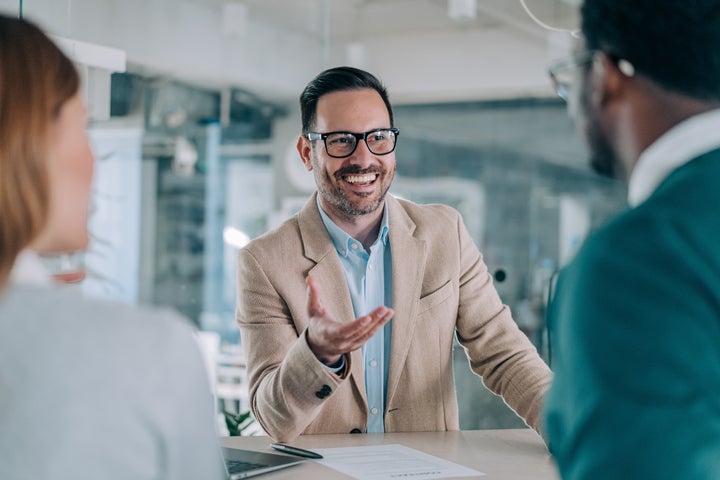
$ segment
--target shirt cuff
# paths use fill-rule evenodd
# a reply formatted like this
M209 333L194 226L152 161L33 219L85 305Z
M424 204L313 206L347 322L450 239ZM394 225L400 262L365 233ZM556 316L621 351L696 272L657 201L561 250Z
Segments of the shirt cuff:
M333 366L323 365L326 369L335 374L339 374L344 370L345 366L345 355L342 355L340 360L336 366Z

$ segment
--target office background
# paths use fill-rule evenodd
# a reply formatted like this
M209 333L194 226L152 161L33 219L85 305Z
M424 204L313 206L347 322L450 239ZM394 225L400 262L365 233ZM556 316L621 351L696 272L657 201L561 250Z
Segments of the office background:
M82 287L87 294L124 302L170 306L184 313L203 330L218 333L223 351L238 352L240 338L234 323L235 253L241 245L278 224L302 206L315 186L311 175L303 168L293 147L300 129L298 95L306 83L325 67L347 64L367 69L380 77L388 87L400 133L397 151L397 174L391 193L416 201L446 203L460 210L518 324L544 355L548 355L544 319L548 280L570 257L588 232L625 204L624 186L594 176L587 166L586 153L565 112L565 105L553 95L546 73L548 65L570 53L570 30L577 27L577 2L570 0L528 0L524 3L540 21L565 31L549 31L533 21L517 0L0 0L0 12L22 15L39 23L68 48L82 70L91 115L90 132L97 160L91 246L85 260L90 275ZM458 346L455 363L462 429L518 427L523 424L470 373L464 353Z

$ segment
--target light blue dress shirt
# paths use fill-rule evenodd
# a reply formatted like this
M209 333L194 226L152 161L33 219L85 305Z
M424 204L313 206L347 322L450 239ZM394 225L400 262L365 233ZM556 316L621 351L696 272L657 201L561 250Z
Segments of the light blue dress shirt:
M388 235L388 215L385 207L378 237L370 248L370 253L366 252L361 243L349 235L334 223L321 208L318 196L318 206L322 220L337 251L346 277L356 317L364 316L376 308L383 305L391 308L392 292L392 268L391 253ZM365 385L369 411L367 429L367 433L383 433L385 405L389 367L392 329L390 321L373 336L362 348L365 376Z

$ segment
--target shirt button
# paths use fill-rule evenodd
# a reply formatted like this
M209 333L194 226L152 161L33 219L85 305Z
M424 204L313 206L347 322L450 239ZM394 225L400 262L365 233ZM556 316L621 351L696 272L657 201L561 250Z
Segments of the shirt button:
M368 268L369 270L373 270L373 266L372 264L368 264Z
M377 365L377 361L375 360L371 360L373 361L370 361L369 365L372 367L376 367Z
M353 250L357 250L358 248L358 244L354 243L351 246L351 247Z
M376 415L378 413L378 409L376 408L372 408L371 410L371 414Z

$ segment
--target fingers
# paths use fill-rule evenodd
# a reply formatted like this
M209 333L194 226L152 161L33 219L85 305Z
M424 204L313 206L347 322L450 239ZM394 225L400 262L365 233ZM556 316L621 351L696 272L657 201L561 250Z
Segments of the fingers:
M305 280L308 286L307 309L310 320L308 327L308 342L312 351L321 361L334 363L338 356L355 350L363 345L374 335L376 331L389 321L394 314L392 309L382 306L375 309L369 314L346 323L339 322L329 316L322 302L318 282L309 274Z
M386 307L380 307L365 317L370 317L366 324L366 328L364 334L360 331L357 332L362 335L358 340L359 345L355 348L359 348L364 344L381 328L393 317L394 311Z
M347 323L336 322L327 317L313 316L308 326L308 342L311 349L316 356L326 364L335 363L340 355L351 352L361 347L384 325L395 315L392 309L381 306L369 314Z
M383 306L382 305L369 314L346 324L339 325L334 333L334 345L345 353L350 352L362 346L386 323L391 319L394 314L393 310Z
M347 337L356 339L365 337L369 338L381 327L391 319L394 314L393 310L385 306L381 306L372 311L370 314L360 317L353 321L340 326L337 332L341 335L347 335Z

